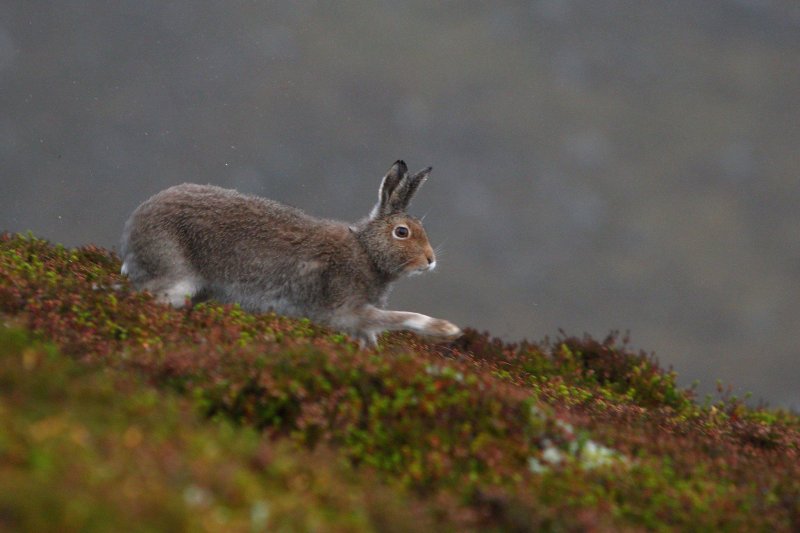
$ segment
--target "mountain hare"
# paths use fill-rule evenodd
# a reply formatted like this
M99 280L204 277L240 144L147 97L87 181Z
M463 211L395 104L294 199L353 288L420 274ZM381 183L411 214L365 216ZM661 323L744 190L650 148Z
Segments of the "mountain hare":
M223 303L237 303L251 312L274 311L288 316L304 317L358 337L362 346L375 346L378 332L406 329L430 336L452 339L461 335L461 330L450 322L411 312L383 310L391 283L402 276L434 270L436 259L420 220L406 214L408 203L429 174L431 167L411 176L404 161L397 161L384 177L379 190L379 200L369 216L354 225L314 218L299 210L270 200L210 185L183 184L166 189L142 203L126 221L121 244L122 270L136 288L151 291L159 301L178 307L184 305L188 297L195 301L211 298Z

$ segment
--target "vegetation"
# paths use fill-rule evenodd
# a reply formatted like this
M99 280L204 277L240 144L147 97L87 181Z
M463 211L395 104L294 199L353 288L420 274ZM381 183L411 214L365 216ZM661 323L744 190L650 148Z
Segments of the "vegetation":
M453 344L433 344L407 333L386 335L378 351L360 351L348 338L305 321L245 313L235 306L199 305L178 311L154 302L151 296L133 291L118 273L119 261L111 252L92 246L70 250L29 236L0 235L0 530L60 531L125 530L295 531L634 530L800 530L800 418L796 413L751 406L730 396L699 401L650 355L632 352L616 333L600 341L563 335L551 340L510 344L472 330Z

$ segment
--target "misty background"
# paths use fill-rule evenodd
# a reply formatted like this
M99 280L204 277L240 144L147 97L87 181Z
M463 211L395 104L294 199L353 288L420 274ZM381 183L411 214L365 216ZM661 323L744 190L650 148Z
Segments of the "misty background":
M0 231L27 231L69 246L93 244L117 248L124 221L137 204L159 190L186 181L217 184L276 199L321 216L353 221L367 214L377 198L380 179L394 160L404 158L413 171L432 164L434 171L410 209L424 218L432 244L441 246L438 272L400 282L390 306L438 316L512 340L588 332L600 338L613 329L630 331L633 346L654 352L663 365L674 367L684 385L699 379L701 394L713 389L717 378L774 405L800 409L800 7L794 0L438 2L67 1L4 0L0 5Z

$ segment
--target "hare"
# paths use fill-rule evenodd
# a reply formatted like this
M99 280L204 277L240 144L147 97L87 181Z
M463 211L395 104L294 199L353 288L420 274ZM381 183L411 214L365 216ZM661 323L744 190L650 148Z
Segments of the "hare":
M126 222L121 242L122 271L137 289L148 290L160 301L177 307L210 298L223 303L236 303L250 312L274 311L284 315L306 318L357 337L362 347L376 347L377 334L386 330L411 330L424 335L449 339L461 336L461 330L452 323L418 313L384 310L391 283L403 276L434 270L437 263L421 221L405 213L410 201L431 171L430 167L410 176L405 162L397 160L382 180L378 202L369 215L354 225L311 217L299 210L274 201L210 185L183 184L166 189L142 203Z

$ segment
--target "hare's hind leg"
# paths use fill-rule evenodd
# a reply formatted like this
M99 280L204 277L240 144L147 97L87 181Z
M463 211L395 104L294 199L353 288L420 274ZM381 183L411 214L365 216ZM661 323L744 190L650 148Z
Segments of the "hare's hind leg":
M200 289L199 285L190 279L184 278L182 279L172 280L165 282L162 280L155 280L154 288L144 288L156 296L157 301L168 304L174 307L182 307L186 304L187 299L191 301Z
M160 262L156 268L143 268L134 254L130 253L126 255L121 271L123 275L127 275L135 287L140 290L145 290L154 295L157 301L176 307L183 307L188 299L192 299L202 291L203 287L199 277L193 273L189 267L180 259L173 257L171 262ZM159 274L152 274L155 270Z
M366 305L359 309L354 318L354 324L343 325L345 329L356 330L363 345L375 346L376 342L377 333L388 330L411 330L423 335L448 339L457 338L462 334L460 328L448 321L413 312L382 310L370 305Z

